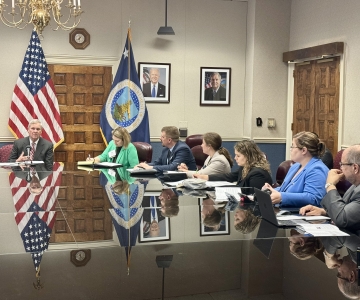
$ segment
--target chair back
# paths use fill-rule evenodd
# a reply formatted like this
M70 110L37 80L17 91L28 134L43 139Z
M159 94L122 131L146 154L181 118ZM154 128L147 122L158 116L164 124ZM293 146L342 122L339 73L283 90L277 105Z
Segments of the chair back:
M291 160L285 160L287 161L283 161L278 167L276 174L276 182L280 185L283 183L284 179L286 176L290 168L294 162Z
M342 180L344 181L339 181L336 185L337 190L340 195L343 196L348 189L349 189L352 184L348 181L346 180Z
M202 144L203 136L202 134L193 134L195 135L191 135L186 138L185 142L189 147L190 149L194 147L195 146L200 145Z
M335 156L333 164L333 168L336 169L340 169L340 165L339 163L341 162L342 154L344 150L343 148L342 150L338 151L336 155Z
M133 144L136 148L139 160L139 162L146 162L150 163L152 160L152 152L153 154L152 146L149 144L145 142L133 142Z
M11 150L12 152L13 144L7 144L9 145L5 145L1 147L0 148L0 162L7 162L10 156Z
M207 159L208 155L203 153L202 148L200 145L198 145L191 148L191 151L195 159L196 165L197 165L197 169L201 169L204 165L205 160Z

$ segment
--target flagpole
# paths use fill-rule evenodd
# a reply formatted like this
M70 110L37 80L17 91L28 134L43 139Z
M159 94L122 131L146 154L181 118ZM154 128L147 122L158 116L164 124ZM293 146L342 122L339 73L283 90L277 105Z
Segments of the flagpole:
M131 46L131 22L129 19L128 36L127 34L128 38L128 101L130 101L130 92L131 74L131 68L130 64L131 60L131 50L130 52ZM130 119L130 116L129 117Z

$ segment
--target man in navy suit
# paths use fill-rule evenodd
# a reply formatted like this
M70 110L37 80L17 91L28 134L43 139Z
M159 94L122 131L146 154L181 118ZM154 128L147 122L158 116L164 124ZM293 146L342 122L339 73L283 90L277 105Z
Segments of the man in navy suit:
M160 139L164 148L161 155L155 162L150 164L145 163L141 163L137 166L147 169L155 169L159 172L168 171L172 171L177 170L177 166L182 163L186 164L189 170L196 170L196 165L194 157L190 149L187 144L179 140L179 131L177 127L173 126L164 126L161 131L161 135Z
M144 97L165 97L166 93L166 88L163 84L159 83L160 76L160 72L158 68L151 68L149 72L150 78L150 82L148 83L143 84L143 93Z
M9 158L10 162L16 161L17 162L22 162L31 160L36 161L44 161L45 166L47 170L52 170L53 164L53 144L45 139L41 138L42 129L42 125L39 119L34 119L29 122L28 129L29 137L22 138L14 141L12 151ZM34 149L34 153L30 153L28 154L26 149L27 145Z

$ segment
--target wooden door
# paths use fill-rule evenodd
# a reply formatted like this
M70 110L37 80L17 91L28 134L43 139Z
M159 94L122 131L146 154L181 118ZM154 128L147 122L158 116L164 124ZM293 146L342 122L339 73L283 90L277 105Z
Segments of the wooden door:
M293 118L293 134L303 131L307 131L316 132L330 150L334 157L338 149L338 125L339 103L339 85L340 81L339 64L339 57L334 58L314 61L296 64L294 72L294 95Z
M80 242L91 241L108 240L112 239L112 223L109 211L111 207L107 194L103 186L99 185L99 173L95 171L90 173L85 172L81 173L72 171L63 171L62 176L62 181L57 198L56 209L57 213L51 237L49 242Z
M112 67L90 66L52 65L48 65L49 71L54 83L59 105L65 140L61 145L56 148L54 156L54 160L58 162L74 162L86 159L89 154L93 157L101 154L105 147L100 131L100 113L110 91L112 79Z

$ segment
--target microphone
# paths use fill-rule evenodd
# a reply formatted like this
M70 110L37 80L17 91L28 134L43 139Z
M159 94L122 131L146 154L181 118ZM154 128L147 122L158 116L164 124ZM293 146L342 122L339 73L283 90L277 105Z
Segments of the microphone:
M30 157L30 153L31 149L32 149L30 145L29 145L27 146L26 146L25 150L28 157Z
M26 177L26 181L30 183L32 178L31 177L30 170L28 170Z

